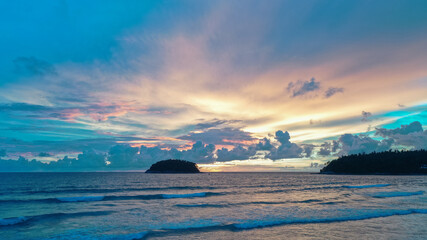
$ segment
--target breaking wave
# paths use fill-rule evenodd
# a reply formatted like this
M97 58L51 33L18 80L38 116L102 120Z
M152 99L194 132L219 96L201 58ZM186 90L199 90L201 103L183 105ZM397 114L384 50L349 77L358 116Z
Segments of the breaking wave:
M25 217L13 217L11 218L0 218L0 226L6 226L18 224L26 221L27 220L29 219Z
M104 199L104 196L82 196L78 197L65 197L57 198L59 201L64 202L81 202L96 201L100 201Z
M381 210L369 211L364 213L347 216L328 217L310 218L291 218L268 220L259 219L255 220L247 220L237 223L232 224L233 227L237 229L249 229L267 227L279 225L294 224L322 223L336 222L361 220L399 215L420 214L427 214L427 209L410 209L408 210Z
M224 193L210 192L201 192L197 193L177 194L158 194L136 195L120 195L98 196L86 196L64 197L51 198L39 199L20 199L0 200L0 203L26 203L33 202L50 203L81 202L104 201L129 200L148 200L161 199L184 198L188 198L205 197L217 195L221 195Z
M162 197L167 199L170 198L188 198L201 197L205 197L207 193L205 192L201 192L199 193L182 194L162 194Z
M112 211L88 211L90 212L86 212L64 213L56 213L46 214L31 216L26 216L7 218L0 218L0 227L3 226L9 226L26 223L31 222L49 220L54 220L56 221L60 219L69 218L81 217L88 216L96 216L107 215L112 213Z
M376 198L398 197L405 196L421 195L424 194L424 191L410 192L399 192L395 191L397 192L380 192L369 195Z

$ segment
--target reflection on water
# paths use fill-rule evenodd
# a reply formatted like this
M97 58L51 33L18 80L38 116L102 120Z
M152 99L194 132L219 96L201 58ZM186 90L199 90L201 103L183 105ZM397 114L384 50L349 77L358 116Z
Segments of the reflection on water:
M427 228L421 223L427 221L427 180L425 176L364 176L324 175L301 173L228 173L194 174L97 173L1 173L0 194L0 236L6 239L136 239L144 238L155 239L191 238L210 239L281 239L285 236L291 238L310 239L315 238L330 239L370 237L375 238L421 239L427 235Z

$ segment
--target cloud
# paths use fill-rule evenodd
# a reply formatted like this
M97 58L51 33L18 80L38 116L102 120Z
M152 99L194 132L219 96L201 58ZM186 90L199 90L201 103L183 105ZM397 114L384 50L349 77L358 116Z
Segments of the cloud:
M341 147L340 151L337 155L345 155L363 153L379 152L389 150L394 142L394 140L392 139L375 140L367 136L359 135L345 134L341 135L338 141Z
M423 130L421 123L417 121L415 121L407 125L403 125L399 128L392 129L376 128L375 135L384 138L380 140L377 140L365 135L361 135L345 134L341 135L337 141L325 142L321 144L318 153L320 156L343 155L363 153L366 153L386 151L393 148L398 148L402 147L416 149L427 149L427 130Z
M141 148L135 147L125 144L112 146L107 153L99 153L92 149L85 150L75 158L70 158L67 156L57 161L52 161L48 164L35 160L28 160L20 156L18 160L8 160L0 159L0 172L11 171L98 171L102 170L106 171L111 170L143 170L148 168L154 163L161 160L170 159L183 159L198 163L213 163L215 160L215 146L212 144L204 144L201 142L196 142L191 149L180 151L176 149L164 150L158 147L149 147L141 146Z
M57 106L46 106L34 104L22 103L5 103L0 105L0 110L14 113L19 112L23 112L27 113L26 117L31 118L46 119L71 120L75 120L79 118L87 118L96 121L105 121L112 117L122 116L130 112L140 113L157 112L156 110L151 110L142 108L138 108L128 103L106 103L90 104L82 103L79 105L71 107Z
M139 149L136 147L132 147L128 145L117 145L110 148L110 149L108 153L108 161L111 168L116 169L129 168L130 166L138 168L142 167L137 165L139 162L137 156Z
M205 130L211 128L216 128L222 125L226 125L225 126L232 124L241 122L241 120L223 120L215 119L211 121L207 121L200 123L196 124L194 128L196 129L194 130Z
M361 121L367 122L365 121L370 121L368 118L372 116L372 113L370 112L362 111L362 117Z
M249 132L246 132L240 129L227 127L228 128L214 129L209 129L205 131L201 132L198 131L189 133L188 135L177 137L179 139L191 141L196 142L194 141L199 141L210 144L221 145L236 145L243 144L246 142L251 142L257 140L251 136Z
M294 83L295 82L290 82L287 87L287 91L291 93L291 97L294 97L306 95L308 93L319 90L320 88L320 82L318 82L314 79L316 78L311 78L311 80L307 81L302 81L300 80Z
M338 141L332 140L334 141L331 141L325 142L320 145L321 148L319 150L317 154L321 156L328 156L332 154L333 153L337 152L339 150L340 146Z
M20 74L29 75L48 75L46 74L56 75L57 73L53 65L52 65L48 62L44 60L38 59L34 57L19 57L15 59L14 58L13 62L15 66L15 71Z
M256 145L256 150L270 151L271 150L276 148L271 144L271 140L265 137L263 139L259 140L259 141Z
M50 157L53 156L49 153L45 152L41 152L36 156L41 157Z
M417 121L415 121L407 125L402 125L400 126L402 127L393 129L377 128L376 131L376 135L378 135L384 137L389 137L397 135L407 135L409 134L423 132L423 129L421 123Z
M268 158L274 160L286 158L299 158L301 157L301 153L304 151L301 147L294 143L290 142L290 136L288 132L284 132L280 130L275 133L275 139L279 142L279 146L276 148L271 149L269 153L265 156Z
M378 128L376 130L376 135L394 140L395 144L398 145L409 147L416 149L427 149L427 130L423 130L421 123L417 121L415 121L407 125L403 125L399 128L392 129Z
M344 88L341 88L332 87L328 88L325 92L324 95L325 98L329 98L338 93L340 93L344 92Z
M300 96L309 95L307 94L319 92L321 91L321 83L314 78L312 78L308 81L303 81L299 80L295 82L290 82L287 87L287 92L291 93L291 97L294 98ZM329 87L323 94L325 98L329 98L338 93L340 93L344 92L344 88L333 87Z
M305 157L311 157L313 150L316 145L312 144L303 144L302 146L304 151Z
M102 138L83 139L67 140L51 140L47 141L43 140L29 141L25 141L14 138L10 138L0 137L0 146L4 147L9 154L30 153L37 154L41 152L48 152L53 155L61 153L75 153L83 151L83 150L92 149L96 151L105 152L109 150L112 146L116 145L121 142L132 142L136 141L151 142L155 142L159 140L152 138L126 137L116 136L118 137Z
M222 162L236 160L245 160L255 155L256 151L256 148L252 146L246 148L242 146L238 146L230 150L225 148L219 149L218 149L216 153L217 157L216 161Z
M200 141L198 141L194 144L193 144L192 148L188 150L182 151L182 159L188 160L191 161L198 163L213 163L215 160L214 155L215 149L215 145L213 144L204 144Z

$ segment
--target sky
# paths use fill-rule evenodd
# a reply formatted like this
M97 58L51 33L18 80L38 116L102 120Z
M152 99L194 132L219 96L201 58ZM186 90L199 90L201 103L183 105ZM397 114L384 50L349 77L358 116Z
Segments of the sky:
M94 1L68 0L24 1L0 1L0 160L0 171L87 171L142 170L159 160L178 158L196 162L205 171L317 171L326 162L343 155L374 151L427 149L427 23L427 2L422 0L292 1L199 1L172 0L168 1Z

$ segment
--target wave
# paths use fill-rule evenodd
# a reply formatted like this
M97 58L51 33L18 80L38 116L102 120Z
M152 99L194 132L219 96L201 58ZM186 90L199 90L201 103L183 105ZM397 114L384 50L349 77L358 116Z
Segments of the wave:
M176 194L157 194L135 195L120 195L98 196L86 196L64 197L51 198L37 199L18 199L0 200L0 203L29 203L33 202L48 203L64 203L81 202L104 201L129 200L148 200L163 199L182 198L186 198L205 197L217 195L221 195L224 193L212 192L198 192L200 193Z
M424 191L419 191L415 192L380 192L369 195L376 198L399 197L404 196L406 196L420 195L424 194Z
M224 208L229 206L231 204L178 204L174 206L185 208Z
M324 223L337 222L362 220L376 218L393 216L398 215L423 214L427 214L427 209L411 209L407 210L378 210L361 214L352 215L348 216L330 217L318 218L290 218L286 219L264 220L260 219L254 220L248 220L237 223L232 224L233 227L237 229L250 229L268 227L279 225L294 224Z
M205 192L201 192L199 193L182 194L162 194L162 197L167 199L170 198L188 198L201 197L205 197L207 193Z
M27 220L29 218L23 217L13 217L11 218L0 218L0 226L6 226L18 224L23 222Z
M341 188L341 186L324 186L322 187L313 187L295 188L281 189L271 190L267 190L257 191L254 193L281 193L299 191L317 190L330 189L334 189Z
M104 196L82 196L78 197L65 197L55 198L62 202L81 202L96 201L100 201L104 199Z
M213 187L207 186L208 187L196 186L177 186L173 187L158 187L136 188L82 188L64 189L42 190L37 190L25 191L21 193L28 194L48 194L69 193L110 193L119 192L142 191L153 191L176 190L211 190L218 189L217 187ZM226 187L221 187L224 188Z
M309 200L295 201L283 201L279 202L275 201L263 201L243 202L232 203L218 204L176 204L175 206L179 207L188 208L223 208L235 206L256 205L281 205L289 203L316 203L323 202L323 200L315 199L307 199Z
M365 188L383 187L389 186L392 184L376 184L374 185L357 185L353 186L349 185L344 185L341 187L348 188L356 188L360 189Z
M268 219L230 219L224 222L217 222L206 219L200 219L195 222L169 223L155 228L148 231L147 235L144 237L160 237L179 232L193 232L222 230L237 231L248 230L256 228L260 228L271 227L280 225L297 224L328 223L335 222L354 221L370 219L374 218L387 217L399 215L422 214L427 214L427 209L417 209L399 210L393 209L389 210L359 209L361 210L353 209L348 209L356 212L351 212L342 216L335 216L325 217L321 216L317 217L300 217L302 218L295 217Z
M112 235L105 235L101 237L97 237L94 239L103 240L136 240L144 238L148 233L148 232L144 231L146 232L132 233L128 234ZM86 238L86 237L87 236L83 237Z
M55 220L55 221L66 218L72 218L88 216L98 216L111 214L114 211L88 211L90 212L86 212L64 213L55 213L45 214L30 216L25 216L0 219L0 227L5 226L9 226L38 221Z

